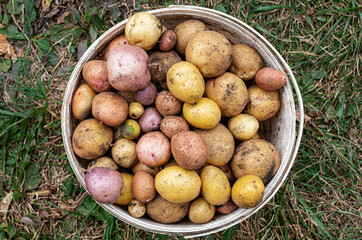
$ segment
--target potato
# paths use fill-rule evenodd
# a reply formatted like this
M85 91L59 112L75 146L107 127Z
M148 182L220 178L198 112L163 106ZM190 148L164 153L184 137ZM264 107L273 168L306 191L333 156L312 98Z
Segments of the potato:
M161 120L160 126L160 130L169 138L171 139L175 134L185 131L189 131L189 126L186 120L183 118L179 116L167 116Z
M158 111L162 116L177 115L181 113L182 107L182 102L173 95L170 91L165 90L161 92L157 95L157 97L155 103L156 108Z
M220 108L223 117L230 117L235 116L241 113L244 109L247 103L248 97L248 92L245 84L239 77L232 73L226 72L220 76L215 79L211 79L206 82L205 91L205 96L211 99L217 103Z
M147 51L151 49L157 42L161 35L163 26L159 19L154 15L150 13L146 12L138 12L129 18L126 24L125 30L125 34L130 43L135 46L139 47Z
M85 181L86 187L89 193L94 199L100 203L109 204L115 203L119 196L124 183L122 175L118 172L107 168L100 167L96 167L91 170L89 169L85 175Z
M112 92L103 92L98 94L93 98L92 105L92 113L94 117L109 126L117 126L121 124L126 120L128 113L128 105L126 101L122 97L116 93Z
M251 139L257 132L259 128L259 123L257 119L253 116L249 114L240 114L238 115L233 117L229 119L228 123L228 127L230 131L236 139L244 141Z
M225 215L228 214L229 214L235 211L238 207L235 203L230 200L229 201L222 205L216 208L217 211Z
M134 176L131 174L124 172L120 174L122 175L124 182L124 184L119 196L115 204L120 205L127 205L132 201L133 197L132 189L131 188L131 184Z
M173 166L179 166L175 160L173 159L171 160L170 160L165 164L163 168L165 168Z
M203 96L205 88L205 83L203 78L201 74L197 68L192 64L188 62L183 61L175 64L171 67L167 73L167 86L171 93L178 99L182 101L187 103L192 104L196 102Z
M148 67L148 56L146 52L142 49L138 47L126 45L124 45L116 48L111 51L108 57L107 62L107 67L109 83L116 89L120 91L136 91L145 88L150 82L151 77L149 68Z
M208 153L207 145L206 144L202 137L195 132L191 131L184 131L174 135L171 139L171 151L174 158L178 165L185 169L199 169L205 164Z
M150 105L154 103L157 96L157 90L156 86L152 83L149 83L146 87L146 88L139 90L135 92L135 97L136 101L140 103L145 106Z
M117 126L113 128L113 140L116 141L122 138L123 138L121 130L121 126Z
M174 203L170 202L158 195L154 200L146 204L147 214L154 220L160 223L164 223L166 224L171 223L175 223L181 220L187 215L189 208L190 204L189 202L185 203Z
M141 130L139 125L138 122L132 119L127 119L121 126L121 134L124 138L132 140L137 138L140 134L140 132Z
M138 160L136 153L136 143L130 140L123 138L118 140L117 140L112 147L111 151L113 160L120 166L124 168L130 168L137 164Z
M237 178L247 175L255 175L262 179L264 184L268 183L275 174L279 168L280 164L280 155L278 151L274 145L264 140L260 139L246 141L239 145L236 149L233 157L231 161L231 166L233 173L233 175Z
M146 205L143 203L135 199L133 199L129 204L128 206L128 210L129 214L133 217L138 218L143 217L146 212Z
M112 129L107 126L96 119L86 119L79 124L76 128L73 133L72 140L72 146L75 154L80 157L86 159L94 159L99 157L105 154L108 150L113 140L113 133Z
M117 93L125 99L128 104L131 104L132 102L136 102L136 100L134 96L134 91L118 91Z
M197 33L208 30L207 26L201 21L194 19L190 19L178 24L174 29L175 34L176 32L177 38L176 49L180 54L184 55L187 44L190 39L194 37Z
M171 148L170 143L168 139L165 135L158 131L153 131L155 132L150 132L143 135L138 142L136 147L136 151L139 161L146 165L150 167L155 167L160 166L164 164L168 161L171 156Z
M206 201L203 197L199 197L192 202L190 206L188 215L191 222L198 224L201 224L209 222L214 216L215 214L215 206Z
M91 111L92 107L92 101L94 97L96 94L94 90L88 85L87 84L83 84L78 88L74 94L72 101L72 112L74 117L79 120L83 120L87 118L89 115Z
M265 189L264 185L262 181L259 177L252 175L245 175L237 180L234 184L232 188L232 191L231 196L233 201L238 207L247 209L252 208L256 206L262 201L264 194L264 189Z
M156 175L155 180L155 187L158 193L165 199L173 203L186 203L194 199L198 196L200 192L201 182L199 175L195 171L183 169L182 167L176 166L172 166L166 168L162 170Z
M117 170L119 169L118 165L114 162L112 158L105 156L98 158L91 161L88 166L87 169L90 170L96 167L104 167L113 170Z
M189 123L193 126L202 129L211 129L215 127L220 121L221 117L221 113L220 109L216 103L212 100L208 98L203 97L197 102L193 104L185 103L184 102L183 109L183 113L184 117L187 121Z
M253 48L247 45L243 44L236 44L232 46L233 55L231 63L229 69L229 71L235 74L245 81L245 80L249 80L254 78L257 72L261 69L263 65L263 61L261 57L257 51Z
M142 131L146 133L157 130L159 130L160 126L160 123L162 119L162 117L159 113L155 107L148 107L150 108L146 108L143 115L142 116L139 121L139 125L140 125Z
M129 106L129 113L128 113L131 118L136 119L140 118L144 113L144 109L143 105L137 102L132 102Z
M161 51L167 51L171 50L175 46L177 39L177 35L171 30L165 30L167 31L163 32L161 36L159 41L158 46Z
M280 107L281 103L278 91L269 91L261 89L258 85L253 85L248 88L248 103L245 112L249 114L254 116L259 122L272 118L276 114Z
M108 76L108 70L107 72L106 62L101 60L91 60L86 63L85 64L82 70L82 74L84 79L87 83L94 91L99 92L109 91L112 87L110 84Z
M107 46L105 50L104 57L105 61L106 61L110 52L115 48L119 46L127 45L131 45L130 44L128 40L124 34L113 39Z
M169 69L175 64L182 61L182 60L175 51L162 52L156 51L152 52L149 56L149 64L151 76L151 81L156 84L156 86L162 89L168 89L166 81L166 76Z
M223 171L223 172L226 176L228 178L229 182L231 185L235 182L236 178L234 176L232 172L232 170L229 163L226 164L222 166L218 166L219 169Z
M140 171L143 171L148 173L152 175L153 176L154 176L160 171L160 167L150 167L140 162L138 162L132 169L133 174L135 174Z
M230 197L231 187L227 177L219 168L211 165L209 165L202 168L200 174L201 182L202 184L201 189L201 193L205 200L214 205L221 205L227 202Z
M207 145L208 153L206 160L206 163L211 164L215 166L222 166L226 164L232 158L234 151L235 145L233 136L227 128L223 124L218 123L214 128L209 130L195 129L194 131L202 137Z
M132 181L132 191L134 198L141 202L146 203L151 201L156 197L155 181L154 177L148 173L143 171L141 171L136 173Z
M284 86L286 83L286 78L284 74L280 71L276 69L265 67L267 68L263 68L259 71L257 73L255 77L256 84L260 87L265 90L277 90Z
M230 65L232 57L232 49L231 44L226 37L219 33L215 31L204 31L197 34L192 38L189 41L186 47L185 54L186 60L194 65L198 68L201 73L203 77L207 78L220 76L222 74L227 70Z

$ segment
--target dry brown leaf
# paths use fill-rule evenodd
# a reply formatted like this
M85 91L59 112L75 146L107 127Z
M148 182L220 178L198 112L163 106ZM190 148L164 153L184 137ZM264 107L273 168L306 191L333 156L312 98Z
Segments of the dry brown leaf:
M311 39L302 39L299 41L307 43L313 46L315 45L315 42Z
M4 55L5 53L5 58L12 58L10 59L15 60L17 59L17 55L13 46L7 41L6 36L7 35L1 34L0 35L0 55Z
M6 217L6 215L7 213L12 200L12 194L14 193L10 192L9 192L0 203L0 216L2 216Z
M72 13L69 11L67 11L65 12L59 16L57 20L57 24L61 24L65 22L64 21L65 17L66 17L70 14Z

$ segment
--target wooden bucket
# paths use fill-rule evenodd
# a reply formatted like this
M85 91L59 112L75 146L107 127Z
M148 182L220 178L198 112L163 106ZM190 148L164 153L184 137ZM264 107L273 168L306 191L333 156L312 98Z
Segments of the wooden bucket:
M174 224L164 224L158 223L147 217L137 219L129 215L126 208L112 204L99 204L107 211L124 222L139 228L152 232L170 235L182 235L187 238L201 236L221 231L239 223L258 211L276 194L286 178L294 162L301 139L303 126L303 104L297 83L290 68L282 57L266 39L245 23L224 13L206 8L189 6L169 6L171 7L148 11L161 19L168 29L172 29L179 23L188 19L198 19L206 23L209 28L223 34L233 43L245 43L256 49L262 57L266 66L272 67L281 70L287 77L287 85L280 90L282 105L278 113L273 118L262 123L262 127L267 140L273 143L279 151L281 156L281 165L278 171L271 181L266 186L263 201L253 209L239 209L228 215L216 214L213 220L205 224L195 224L186 219ZM84 172L80 168L86 168L87 163L76 157L72 149L71 138L76 125L71 110L72 97L82 78L82 69L85 63L94 58L103 51L109 42L118 35L123 34L127 20L124 20L107 31L92 44L84 54L75 67L68 82L64 97L62 111L62 135L67 156L75 174L81 184L85 188ZM299 126L296 130L296 114L292 86L299 104Z

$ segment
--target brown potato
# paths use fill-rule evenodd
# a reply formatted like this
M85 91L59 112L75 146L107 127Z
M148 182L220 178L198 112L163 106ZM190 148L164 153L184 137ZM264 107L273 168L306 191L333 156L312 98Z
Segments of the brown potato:
M266 67L257 72L256 76L255 77L256 84L260 87L265 90L277 90L284 86L286 83L286 78L284 74L280 71L276 69Z
M205 96L211 99L219 105L220 109L223 117L230 117L235 116L241 113L244 109L247 103L248 97L248 92L245 84L239 77L232 73L226 72L220 76L215 79L211 79L206 82L205 91Z
M269 119L275 115L279 109L281 105L281 103L278 91L269 91L261 89L258 85L253 85L248 88L248 103L245 112L249 114L254 116L259 122Z
M160 171L160 167L150 167L140 162L138 162L132 169L133 174L136 174L138 172L143 171L148 173L153 176L154 176Z
M166 200L159 195L158 194L154 200L146 204L147 212L148 215L154 220L160 223L175 223L181 220L187 215L189 208L190 204L189 202L185 203L172 203Z
M108 91L113 88L112 87L109 82L108 79L108 73L106 65L106 62L101 60L89 60L84 66L82 71L83 77L84 79L93 90L97 92L103 92Z
M205 163L207 158L208 151L207 146L205 142L201 136L195 132L191 131L185 131L178 133L171 138L171 151L174 158L179 165L180 166L185 169L198 169L202 167Z
M207 26L201 21L195 19L191 19L183 22L179 24L174 28L174 32L176 33L177 37L176 49L178 53L184 55L187 44L191 38L193 38L197 33L208 30Z
M235 181L236 179L233 174L232 171L232 170L229 163L226 164L222 166L218 166L219 169L222 170L228 179L230 184L232 185Z
M136 153L136 143L130 140L125 138L120 138L122 139L117 140L112 147L111 151L113 160L120 166L126 168L130 168L137 164L138 160Z
M177 116L167 116L161 120L160 126L160 130L169 138L171 139L175 134L185 131L189 131L189 126L187 122L183 117Z
M180 100L175 97L170 91L164 90L158 94L156 98L155 105L158 111L162 116L177 115L181 112L183 104Z
M203 77L207 78L220 76L222 74L229 68L231 62L233 50L232 49L231 44L226 37L219 33L214 31L203 31L194 36L188 43L186 47L185 54L186 60L194 65L198 68L201 73Z
M232 158L234 151L235 145L233 136L227 128L223 125L219 123L215 128L209 130L195 129L194 131L200 135L205 141L207 146L208 152L206 163L211 164L215 166L222 166L226 164Z
M96 167L103 167L114 170L118 170L119 169L118 165L114 162L112 158L105 156L98 158L91 161L88 166L87 169L90 170Z
M101 121L109 126L117 126L123 123L126 119L128 115L128 105L126 101L119 94L112 92L102 92L95 96L92 102L92 113L95 118Z
M131 104L132 102L136 102L135 95L134 97L134 92L132 91L118 91L117 93L125 99L128 104Z
M215 213L215 206L206 201L203 197L199 197L192 202L190 206L188 215L191 222L198 224L201 224L209 222L214 217Z
M172 49L175 45L177 40L177 35L171 30L165 30L167 31L163 32L161 36L159 41L158 46L161 51L168 51Z
M72 142L72 146L75 154L80 157L86 159L94 159L99 157L105 154L108 150L113 140L113 133L112 129L107 126L96 119L86 119L78 125L73 133Z
M225 214L229 214L235 211L238 207L236 204L231 201L233 200L229 200L229 201L222 205L216 208L217 211L221 213L227 215Z
M265 184L269 182L275 174L279 168L280 164L280 157L279 153L277 149L274 145L267 141L260 139L255 139L246 141L239 145L236 149L233 157L231 161L231 166L233 174L236 178L239 178L246 175L255 175L259 177L263 182Z
M105 50L104 58L105 60L106 61L110 52L115 48L119 46L127 45L131 45L130 44L128 40L124 34L113 39L107 46Z
M132 181L132 191L134 198L141 202L146 203L151 201L156 197L155 181L154 177L148 173L143 171L141 171L136 173Z
M94 90L88 85L86 84L82 84L76 91L73 97L72 102L72 112L74 117L79 120L83 120L87 118L89 115L91 111L92 107L92 101L96 94Z
M263 65L263 61L261 57L257 51L253 48L247 45L243 44L237 44L232 46L233 55L230 67L229 66L229 71L235 74L241 78L243 80L249 80L254 78L257 72L261 69Z

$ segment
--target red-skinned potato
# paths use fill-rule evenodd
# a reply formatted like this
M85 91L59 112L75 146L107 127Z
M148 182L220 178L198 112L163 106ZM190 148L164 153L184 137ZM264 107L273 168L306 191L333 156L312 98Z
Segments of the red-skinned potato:
M140 103L145 106L150 105L154 103L157 96L157 90L156 86L152 83L149 83L146 88L139 90L135 92L135 97L136 101Z
M136 173L132 181L132 191L134 198L143 203L147 203L151 201L155 198L156 194L155 183L154 177L148 173L143 171L141 171Z
M168 51L174 48L175 45L177 41L177 36L172 30L168 30L164 32L163 32L160 38L158 45L160 50L163 51Z
M150 108L146 108L143 115L142 116L139 121L139 125L140 125L142 131L146 133L157 130L160 128L160 123L162 119L162 117L159 113L156 108L152 107L148 107Z
M160 130L169 138L171 138L178 133L185 131L189 131L189 126L187 122L183 117L177 116L167 116L161 120L160 126Z
M255 77L256 84L260 87L265 90L277 90L284 86L286 83L286 78L284 74L280 71L276 69L266 67L257 72L256 76Z
M108 77L108 73L106 65L106 62L101 60L89 60L84 66L82 72L84 80L88 83L91 88L97 92L101 92L108 91L113 88L112 87L109 82Z
M135 46L124 45L115 48L111 51L108 57L107 62L107 67L109 83L116 89L122 91L136 91L145 88L150 82L151 78L150 71L147 65L148 63L148 56L146 52L142 49Z
M127 45L131 45L130 44L128 40L125 35L120 35L112 40L108 45L105 50L105 52L104 56L105 60L107 60L109 53L115 48L119 46Z
M221 213L227 215L225 214L229 214L233 212L238 208L237 205L230 200L229 201L222 205L216 208L217 211Z
M150 167L140 162L138 162L132 169L133 174L136 174L138 172L143 171L148 173L153 176L154 176L160 171L160 167Z
M91 111L92 107L92 101L94 97L96 94L94 90L88 85L86 84L82 84L76 91L73 97L72 102L72 112L75 118L79 120L83 120L87 118L89 115Z

